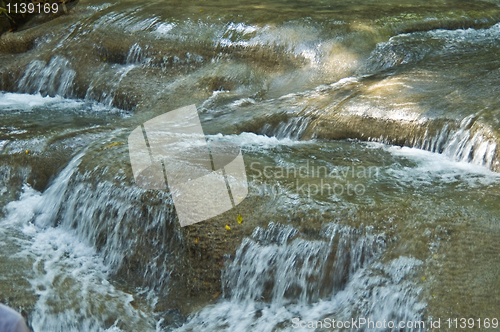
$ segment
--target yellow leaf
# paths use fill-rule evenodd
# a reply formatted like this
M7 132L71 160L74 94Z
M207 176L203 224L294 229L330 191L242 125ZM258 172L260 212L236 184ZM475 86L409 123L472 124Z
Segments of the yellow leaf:
M114 142L108 145L101 149L104 150L109 149L116 146L123 144L122 142Z
M243 220L242 216L240 215L242 214L238 215L237 220L238 223L241 224Z
M224 227L228 230L232 229L227 225Z
M25 151L25 154L29 154L30 150L29 149Z
M434 254L433 258L434 256L435 260L437 258L437 254Z
M422 280L425 281L426 277L422 277Z

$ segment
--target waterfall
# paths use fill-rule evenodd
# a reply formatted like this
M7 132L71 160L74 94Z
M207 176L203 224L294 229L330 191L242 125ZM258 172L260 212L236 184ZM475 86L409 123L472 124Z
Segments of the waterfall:
M207 307L189 317L187 323L176 331L194 331L200 328L212 331L222 328L226 331L286 331L290 330L307 331L307 328L292 328L292 319L297 318L303 321L319 321L327 317L348 321L362 317L373 320L400 321L406 320L421 321L424 304L418 302L419 289L410 278L423 262L413 258L401 257L384 264L376 261L386 249L386 237L384 233L378 234L370 227L358 229L333 223L327 224L318 234L318 240L305 239L296 228L271 222L266 229L256 228L251 237L243 240L231 262L225 266L223 275L224 299L215 305ZM376 331L365 326L356 331ZM403 331L424 331L424 329L408 329ZM400 329L387 329L387 331L400 331Z
M70 61L61 56L55 56L47 63L42 60L33 60L26 68L23 75L19 80L17 86L18 92L24 93L48 95L52 96L59 95L65 97L72 97L73 82L76 72L71 68Z

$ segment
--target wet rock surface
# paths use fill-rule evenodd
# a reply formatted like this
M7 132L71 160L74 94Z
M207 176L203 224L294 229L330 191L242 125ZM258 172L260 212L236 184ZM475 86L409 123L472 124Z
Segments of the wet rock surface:
M192 1L179 8L175 1L136 3L87 1L59 18L0 37L0 89L16 93L0 95L0 205L3 209L0 244L11 251L0 257L1 277L0 300L25 310L37 330L154 330L155 326L182 331L261 328L289 329L293 315L319 319L329 315L350 318L361 314L377 318L483 317L495 314L498 264L496 251L498 178L487 169L498 171L498 59L499 9L495 2L440 1L429 4L385 1L380 10L365 2L331 4L322 2L269 3L264 5L225 3L214 5ZM238 207L211 219L181 229L169 191L144 190L135 185L128 157L127 137L132 129L160 114L195 103L205 132L211 140L226 139L241 146L253 192ZM338 178L317 175L277 177L276 167L305 167L313 164L337 170ZM331 186L363 185L363 195L319 191L326 181ZM377 167L377 176L360 177L359 167ZM272 177L263 176L266 166L271 168Z

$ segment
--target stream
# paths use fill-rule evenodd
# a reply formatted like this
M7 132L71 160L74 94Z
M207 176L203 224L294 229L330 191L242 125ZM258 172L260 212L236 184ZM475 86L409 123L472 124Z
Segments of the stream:
M409 331L458 331L447 319L473 319L467 330L486 330L484 323L498 321L500 286L500 204L500 58L500 2L496 0L469 1L367 0L174 1L82 0L71 11L50 20L34 20L22 29L0 35L0 301L22 312L35 332L76 331ZM213 218L181 228L169 189L143 189L135 183L127 141L132 131L147 121L175 109L195 104L208 143L235 143L242 152L249 189L248 196L237 206ZM334 319L343 326L324 324ZM344 325L362 319L366 324Z

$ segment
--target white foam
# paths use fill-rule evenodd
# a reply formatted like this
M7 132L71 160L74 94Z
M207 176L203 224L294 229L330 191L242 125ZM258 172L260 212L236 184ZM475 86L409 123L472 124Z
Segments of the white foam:
M207 136L208 139L214 141L228 141L234 143L247 150L265 150L285 146L290 146L308 144L314 143L316 141L301 141L295 140L288 138L277 138L273 136L271 137L264 135L259 135L252 133L246 132L236 135L224 135L220 134Z
M159 24L158 24L155 31L154 32L160 35L164 35L169 33L176 25L175 23L161 23Z
M415 163L415 166L406 166L402 167L398 164L389 167L388 173L403 181L410 181L417 185L418 182L431 184L434 180L443 183L450 183L460 181L471 186L480 185L488 185L494 183L500 183L500 174L492 171L484 165L479 165L463 161L455 161L446 155L415 148L394 146L390 146L380 143L371 142L366 144L374 148L379 148L390 152L392 155L404 158Z
M40 93L36 94L5 93L0 92L0 109L5 110L30 110L36 107L45 106L50 106L56 104L59 106L63 105L69 108L77 105L82 103L77 101L63 98L59 96L52 97L48 96L43 97Z
M254 99L250 98L242 98L237 100L232 103L233 106L238 106L236 107L244 106L252 104L252 105L256 103Z
M64 98L58 95L53 97L49 96L43 96L39 93L35 94L19 93L6 93L0 92L0 111L21 111L30 112L39 108L61 111L67 111L76 112L80 111L89 112L105 112L108 114L115 114L119 113L125 117L130 115L129 112L110 107L103 104L91 101L79 100Z
M28 184L23 184L22 191L19 200L8 203L5 208L6 214L6 218L0 221L1 228L25 228L24 230L28 235L32 235L32 231L29 223L33 221L36 214L37 208L42 200L41 194L37 191L31 188Z
M105 330L105 322L116 322L105 331L121 331L115 324L125 322L131 329L145 331L155 331L156 322L151 313L152 309L146 306L143 311L134 308L131 303L134 299L132 295L114 288L109 275L110 267L105 263L105 259L92 244L86 242L85 237L68 223L55 224L57 214L60 209L61 199L83 153L77 156L59 175L43 194L25 184L19 200L11 202L5 207L6 217L0 221L0 243L16 241L22 250L15 255L19 259L32 261L32 273L24 275L32 286L32 290L39 297L33 310L31 323L35 331L62 331L89 332ZM22 232L23 236L4 238L16 232Z
M245 24L243 23L238 23L236 24L232 22L228 25L228 30L233 30L240 33L247 34L254 32L258 30L258 28L254 26Z

